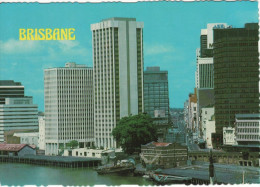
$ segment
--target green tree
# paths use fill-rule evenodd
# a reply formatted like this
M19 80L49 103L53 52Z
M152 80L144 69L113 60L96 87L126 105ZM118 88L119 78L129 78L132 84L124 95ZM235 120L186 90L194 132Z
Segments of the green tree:
M140 152L141 148L141 144L142 145L146 144L152 141L156 141L157 139L157 130L156 126L153 122L152 118L147 114L137 114L139 115L135 115L127 117L122 118L117 125L113 130L112 133L118 144L121 146L125 153L130 154L134 153L135 152Z
M66 147L70 148L74 148L78 147L79 143L77 142L79 141L74 140L70 141L70 142L66 144Z

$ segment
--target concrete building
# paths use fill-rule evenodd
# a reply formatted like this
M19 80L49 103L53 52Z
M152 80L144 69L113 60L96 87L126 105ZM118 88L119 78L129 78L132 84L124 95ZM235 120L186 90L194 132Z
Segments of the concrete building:
M223 127L223 145L235 145L236 143L235 128L229 127Z
M235 114L240 114L259 113L259 62L258 43L259 39L258 34L258 23L252 23L248 24L243 28L214 29L214 84L215 106L216 132L214 135L215 147L223 145L223 127L234 127L235 119Z
M151 165L162 168L169 168L181 166L187 164L188 152L188 151L187 147L176 143L170 143L156 142L152 142L145 145L141 145L141 151L140 155L142 162L146 164L146 166Z
M202 58L198 57L197 60L197 72L196 70L197 79L196 77L197 83L197 88L212 88L214 87L213 64L213 58Z
M40 115L38 116L39 126L39 142L38 146L39 144L39 149L41 150L45 150L45 117L44 115Z
M30 133L14 133L14 135L12 136L17 137L20 139L20 142L18 143L23 144L33 145L37 147L39 146L39 133L37 132L34 132Z
M193 133L198 131L197 114L197 98L196 89L194 89L194 94L189 94L189 98L188 113L189 118L188 119L188 127Z
M214 111L214 107L210 107L206 108L207 107L203 108L202 108L200 113L201 117L201 127L203 140L205 141L205 148L213 148L212 145L212 133L215 133L215 128Z
M13 97L11 98L5 98L4 104L0 104L0 142L3 143L3 142L8 143L15 143L15 137L12 136L16 132L38 132L38 115L37 117L38 110L38 106L34 104L33 105L33 101L32 97Z
M184 104L184 118L185 128L187 129L189 125L189 115L188 117L189 113L189 102L187 99Z
M111 133L113 129L121 118L130 115L130 114L135 115L144 111L143 100L143 22L136 22L136 18L110 18L91 25L93 49L93 66L94 88L94 108L95 144L99 147L110 148L117 147L116 143Z
M146 71L144 71L144 111L148 114L153 118L155 124L157 124L159 137L161 140L165 139L165 134L167 130L167 128L169 124L169 118L170 114L169 107L169 100L168 79L168 71L160 71L160 67L147 67Z
M240 145L256 147L259 147L260 145L260 114L236 114L235 127L236 140L239 146Z
M7 144L3 143L5 144L0 144L0 155L13 156L19 156L32 155L36 155L36 151L35 148L32 147L26 144Z
M93 143L94 139L94 122L93 105L94 107L93 98L93 72L92 68L87 67L84 65L80 65L70 62L72 63L66 63L65 67L45 69L44 71L45 115L45 155L57 155L59 154L58 150L72 140L78 141L80 147L86 147Z
M79 149L74 149L70 150L66 149L64 151L64 155L62 156L71 156L78 157L95 158L100 158L102 164L107 164L115 158L116 158L115 154L115 150L109 150L95 149L81 148L77 148Z

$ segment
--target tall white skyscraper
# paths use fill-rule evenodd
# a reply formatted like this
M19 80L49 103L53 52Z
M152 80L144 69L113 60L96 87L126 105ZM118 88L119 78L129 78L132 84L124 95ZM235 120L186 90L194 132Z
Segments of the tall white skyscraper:
M94 141L93 105L93 72L92 68L87 67L84 65L78 65L74 63L66 63L65 67L45 69L44 74L45 111L45 141L46 145L45 150L45 155L57 155L59 152L59 148L63 147L72 140L78 141L80 147L86 147L91 145Z
M96 146L108 148L116 147L116 143L112 135L112 131L120 119L120 118L131 115L135 115L144 111L143 105L143 22L136 22L136 18L111 18L100 21L100 23L92 24L91 27L92 32L93 54L94 94L94 112L95 140Z

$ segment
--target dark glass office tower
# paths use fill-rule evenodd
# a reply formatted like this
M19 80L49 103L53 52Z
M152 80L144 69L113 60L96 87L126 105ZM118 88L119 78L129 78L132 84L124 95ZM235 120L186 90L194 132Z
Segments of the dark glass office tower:
M222 145L223 137L223 127L229 126L234 127L235 117L236 114L240 114L259 113L259 73L258 32L258 23L251 23L249 24L245 24L245 28L214 29L214 72L214 85L215 107L216 132L213 136L213 145L217 146Z
M5 104L5 98L22 97L24 97L24 86L19 82L15 82L12 80L0 80L0 104Z
M158 131L159 139L163 141L166 131L166 130L169 124L169 101L168 80L168 71L160 71L160 67L147 67L146 71L144 71L144 111L152 117L154 121L154 123L158 125Z

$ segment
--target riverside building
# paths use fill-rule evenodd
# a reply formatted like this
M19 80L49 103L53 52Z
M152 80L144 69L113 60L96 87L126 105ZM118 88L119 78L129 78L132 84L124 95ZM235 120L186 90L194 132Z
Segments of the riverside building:
M44 70L45 116L45 155L58 155L61 148L65 147L68 142L75 140L79 142L79 147L90 147L94 140L93 101L93 72L92 68L87 67L84 65L79 65L75 63L66 63L65 67L53 68L46 69Z
M28 96L24 96L24 86L19 82L15 82L12 80L1 80L0 83L0 143L18 143L13 135L17 132L38 132L38 106L33 103L33 98Z
M223 127L234 127L235 119L235 114L248 114L259 113L259 72L258 33L258 23L251 23L249 24L245 24L245 28L238 28L216 29L214 31L214 85L216 132L213 137L214 141L216 147L223 144Z
M135 115L144 111L143 100L143 22L136 22L136 18L110 18L91 25L93 49L93 66L94 88L94 115L95 137L95 143L97 147L112 148L116 148L116 143L111 133L113 129L121 118L130 115Z

